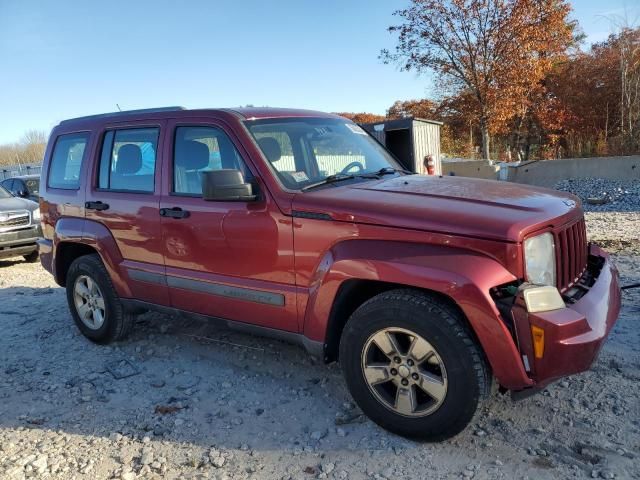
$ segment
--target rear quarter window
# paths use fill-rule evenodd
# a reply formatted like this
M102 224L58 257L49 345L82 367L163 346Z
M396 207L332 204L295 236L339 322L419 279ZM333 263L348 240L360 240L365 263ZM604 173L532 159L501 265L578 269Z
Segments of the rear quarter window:
M89 137L89 133L76 133L72 134L62 135L58 137L52 155L48 178L48 186L52 188L69 189L79 189L80 185L80 176L81 168L85 152Z

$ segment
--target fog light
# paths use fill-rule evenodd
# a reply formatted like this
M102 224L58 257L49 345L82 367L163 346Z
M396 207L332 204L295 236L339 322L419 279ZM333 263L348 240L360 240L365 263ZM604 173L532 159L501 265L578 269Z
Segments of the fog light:
M534 355L536 359L542 359L544 352L544 331L542 328L532 325L531 328L533 343L534 351Z
M565 308L565 303L556 287L548 286L542 286L523 289L523 294L528 313L537 313Z

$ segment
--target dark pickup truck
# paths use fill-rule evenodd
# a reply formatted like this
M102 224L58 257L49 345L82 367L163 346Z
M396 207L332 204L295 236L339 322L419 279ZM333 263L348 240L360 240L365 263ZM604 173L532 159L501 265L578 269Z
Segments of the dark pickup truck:
M15 197L6 190L0 186L0 259L10 257L23 256L28 262L34 262L38 260L37 240L41 236L39 204L26 199Z

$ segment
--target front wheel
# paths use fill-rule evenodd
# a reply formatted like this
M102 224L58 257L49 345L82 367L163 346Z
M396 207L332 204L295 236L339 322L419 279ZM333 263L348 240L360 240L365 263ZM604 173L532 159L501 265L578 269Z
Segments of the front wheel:
M98 255L94 254L80 257L73 261L66 276L66 290L68 303L76 325L85 336L96 343L108 343L124 338L132 328L133 322L133 315L125 311L121 302L113 286L107 271Z
M490 391L490 375L481 351L457 309L435 296L412 290L392 290L375 296L357 309L346 324L340 343L340 359L347 385L354 399L364 413L385 429L407 437L436 441L443 440L461 432L472 419L481 401Z

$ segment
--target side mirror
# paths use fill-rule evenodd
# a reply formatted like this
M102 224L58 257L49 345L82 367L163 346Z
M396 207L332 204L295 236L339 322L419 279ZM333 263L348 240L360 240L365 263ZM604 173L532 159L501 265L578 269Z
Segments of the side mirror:
M202 172L202 185L203 199L209 201L252 201L256 199L256 195L253 192L253 187L251 183L246 183L243 175L240 170L232 169L223 169L219 170L206 171Z
M27 191L23 190L18 190L17 192L17 196L24 198L27 198L29 196Z

